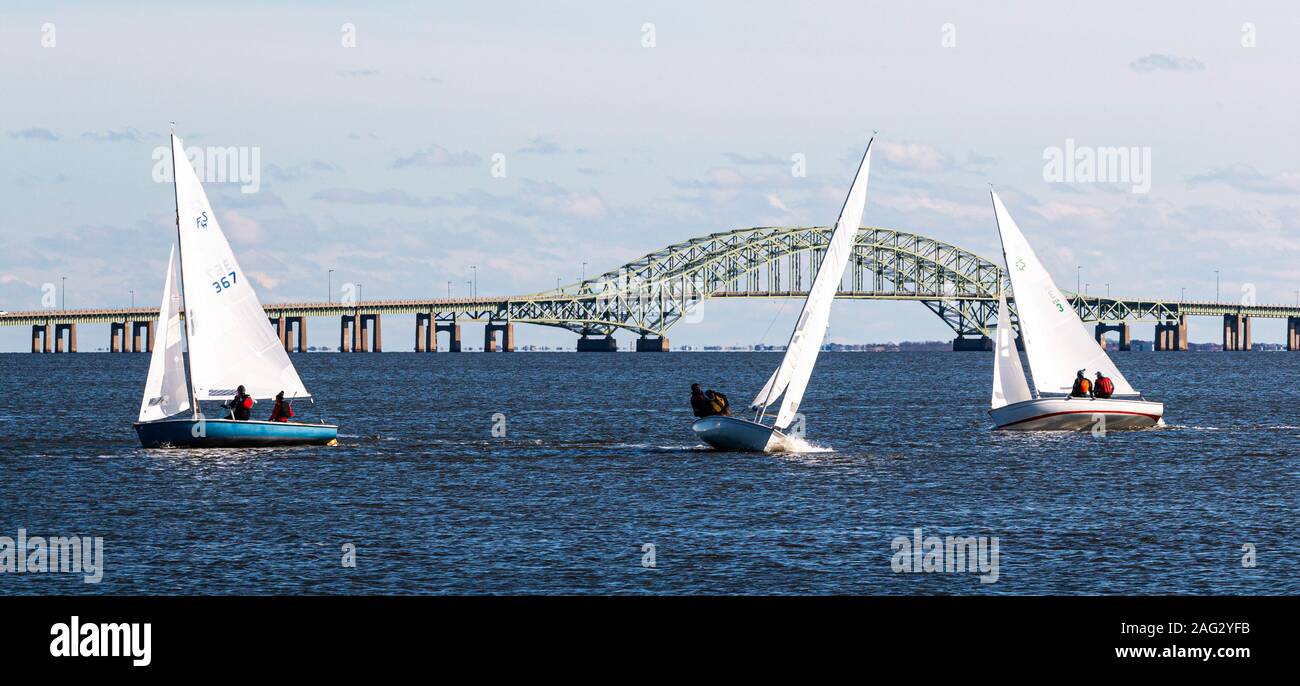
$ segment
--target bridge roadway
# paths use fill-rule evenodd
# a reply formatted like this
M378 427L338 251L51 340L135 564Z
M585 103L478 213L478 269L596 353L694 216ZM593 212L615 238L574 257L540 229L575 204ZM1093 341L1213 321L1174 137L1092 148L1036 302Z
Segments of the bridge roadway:
M555 305L573 300L573 296L556 292L525 296L361 301L353 303L333 302L272 303L263 308L289 350L305 350L306 318L333 317L340 322L340 348L360 352L382 350L381 315L417 315L417 351L436 351L437 333L450 333L449 349L460 351L460 322L467 321L483 322L491 328L484 334L494 340L483 349L493 347L496 333L502 333L501 350L513 350L513 323L530 323L555 326L554 322L524 316L530 307ZM1300 307L1281 305L1251 305L1206 301L1135 300L1068 295L1083 320L1096 323L1099 337L1111 332L1119 332L1121 350L1130 348L1130 322L1151 322L1155 327L1155 345L1158 350L1187 350L1187 317L1192 316L1224 317L1224 350L1249 350L1251 346L1250 321L1254 318L1287 318L1287 350L1300 350ZM150 351L158 310L138 307L7 312L0 314L0 326L33 326L32 352L76 351L76 324L111 324L110 351ZM708 299L802 299L807 291L721 291L710 293ZM840 291L836 297L851 300L917 300L916 295L883 293L872 291ZM981 336L959 336L954 341L955 349L973 350L990 349L986 333ZM666 337L643 334L638 341L638 350L657 351L668 349ZM579 342L581 350L612 350L609 337L586 335ZM996 307L996 299L962 296L953 298L987 302Z
M381 315L416 315L415 350L436 350L439 332L449 332L449 350L460 350L460 321L485 322L485 349L493 349L498 333L504 350L514 348L513 324L526 323L566 328L581 336L576 346L583 351L614 351L613 332L620 329L638 334L637 350L667 351L669 328L698 312L699 303L709 299L804 298L829 243L830 227L754 227L710 234L667 246L605 273L556 289L527 295L344 302L276 303L263 307L288 348L303 347L308 318L337 316L340 329L339 348L354 351L382 350ZM838 298L920 301L955 332L954 349L989 349L989 333L996 325L997 294L1008 287L1001 266L974 253L933 238L886 228L864 227L858 232ZM1287 349L1300 349L1300 306L1068 296L1083 319L1097 324L1097 336L1118 330L1122 349L1130 346L1130 323L1149 321L1155 326L1155 348L1162 350L1186 350L1188 316L1222 317L1224 349L1251 349L1250 321L1255 317L1287 318ZM0 326L32 326L32 351L75 350L77 324L110 323L110 350L149 350L157 309L144 308L0 312Z

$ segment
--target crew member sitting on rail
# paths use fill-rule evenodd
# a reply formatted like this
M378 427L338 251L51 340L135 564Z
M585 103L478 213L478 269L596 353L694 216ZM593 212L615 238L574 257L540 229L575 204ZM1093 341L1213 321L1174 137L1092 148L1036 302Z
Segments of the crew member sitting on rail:
M1070 394L1071 397L1091 397L1091 382L1086 378L1084 369L1079 369Z
M227 418L242 421L247 421L250 417L251 409L254 403L253 398L246 394L244 385L239 385L234 397L223 406L228 410Z
M1096 373L1096 378L1092 390L1094 398L1103 399L1111 398L1114 391L1113 381L1105 376L1100 371Z
M717 415L730 416L730 411L729 401L725 395L710 388L705 394L711 404L712 414Z
M270 421L277 422L286 422L294 416L291 404L285 401L283 397L283 391L280 391L275 398L275 403L272 413L270 417Z

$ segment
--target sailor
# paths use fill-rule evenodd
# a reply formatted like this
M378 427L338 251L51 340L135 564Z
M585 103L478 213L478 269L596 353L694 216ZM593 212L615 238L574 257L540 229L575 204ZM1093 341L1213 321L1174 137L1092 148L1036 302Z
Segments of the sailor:
M275 403L272 413L270 417L270 421L277 422L286 422L294 416L291 404L285 401L283 395L283 391L280 391L275 398Z
M253 398L246 394L244 385L239 385L234 397L223 406L229 410L229 418L241 421L247 421L250 417L251 409L254 402Z
M709 401L714 415L720 415L729 416L730 412L729 401L725 395L710 388L705 394Z
M1070 394L1071 397L1091 397L1091 382L1086 378L1084 369L1079 369Z
M691 397L690 402L694 415L701 418L711 416L715 414L712 402L702 390L698 383L694 383L691 387Z
M1100 371L1096 373L1096 379L1092 386L1093 398L1106 399L1111 398L1114 388L1112 380L1105 376Z

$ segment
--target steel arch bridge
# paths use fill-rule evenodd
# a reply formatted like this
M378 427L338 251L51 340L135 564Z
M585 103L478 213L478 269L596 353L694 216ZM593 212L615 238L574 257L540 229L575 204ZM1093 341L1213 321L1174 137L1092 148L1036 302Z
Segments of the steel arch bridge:
M620 328L646 336L664 337L673 325L692 316L700 302L713 298L787 298L804 296L824 256L832 227L757 227L717 233L668 246L608 272L559 289L511 299L496 313L483 312L488 318L563 327L585 335L607 335ZM1003 275L1000 267L980 256L947 243L916 234L869 226L860 230L837 298L921 301L960 336L985 336L996 323L996 298Z

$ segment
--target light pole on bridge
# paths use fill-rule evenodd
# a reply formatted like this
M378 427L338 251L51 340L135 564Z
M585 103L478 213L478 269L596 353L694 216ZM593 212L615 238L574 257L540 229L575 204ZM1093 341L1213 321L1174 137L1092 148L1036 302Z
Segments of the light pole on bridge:
M135 295L134 290L130 290L129 292L131 296L131 306L133 310L135 306Z
M335 270L329 269L327 276L327 304L332 304L332 275Z
M66 312L66 284L67 276L61 277L62 287L62 309Z
M471 296L475 298L477 297L477 269L476 265L472 265L471 268L473 275L473 281L471 291Z
M1217 304L1220 299L1220 270L1216 269L1215 271L1216 277L1216 292L1215 303Z
M446 282L447 290L447 298L449 299L451 298L452 286L452 282L453 281L449 280Z

